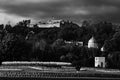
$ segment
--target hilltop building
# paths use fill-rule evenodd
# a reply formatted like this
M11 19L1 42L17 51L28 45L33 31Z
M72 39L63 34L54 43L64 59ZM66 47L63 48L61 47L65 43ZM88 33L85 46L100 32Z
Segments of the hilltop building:
M60 27L60 22L61 24L62 20L50 20L46 21L39 21L41 22L37 23L38 27L42 27L40 28L44 27L43 28L47 27L45 28L56 27Z
M60 27L61 22L63 25L64 23L64 21L62 20L49 20L45 21L41 21L37 23L36 24L38 27L43 28L47 28L56 27ZM33 27L35 24L29 24L30 27Z

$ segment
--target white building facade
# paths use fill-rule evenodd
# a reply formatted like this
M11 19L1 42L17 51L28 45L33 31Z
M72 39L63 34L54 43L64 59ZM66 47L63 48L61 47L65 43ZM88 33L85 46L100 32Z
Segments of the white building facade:
M60 24L65 22L62 21L64 20L49 20L47 21L40 21L40 22L33 24L29 24L29 27L32 27L30 28L34 27L35 24L39 27L42 28L47 28L56 27L60 27Z
M105 68L106 63L105 62L105 57L95 57L95 67L104 68Z
M71 45L75 45L80 47L83 46L83 42L77 41L65 41L64 40L65 44Z
M39 28L40 26L41 28L44 27L42 28L46 27L44 28L56 27L60 27L60 24L62 20L49 20L45 22L40 22L37 24Z

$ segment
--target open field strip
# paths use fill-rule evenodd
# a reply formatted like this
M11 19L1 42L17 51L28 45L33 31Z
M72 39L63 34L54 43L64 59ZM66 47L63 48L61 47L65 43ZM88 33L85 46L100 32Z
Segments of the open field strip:
M120 70L118 69L111 69L99 68L89 68L83 67L83 69L91 71L103 72L110 73L120 73ZM81 69L82 69L82 68L81 67Z
M0 69L0 71L22 71L22 69L9 69L5 68L7 69Z
M120 71L116 71L104 70L95 70L101 72L113 73L120 73Z
M22 70L29 71L36 71L49 72L77 72L76 69L73 67L66 67L64 66L60 68L53 67L39 66L0 66L0 71L16 71L14 70L18 71ZM108 69L104 69L94 68L90 68L82 67L80 70L79 72L78 70L78 74L80 71L95 71L99 72L108 73L120 73L120 70Z
M2 77L7 78L5 77L12 78L44 78L49 79L47 78L52 78L59 79L57 78L64 79L62 78L66 79L64 78L68 79L66 78L73 79L79 79L88 77L93 78L99 77L106 78L106 79L109 78L118 78L120 77L120 73L116 74L111 74L98 71L94 70L96 71L92 70L86 70L84 67L80 69L83 71L79 71L77 72L74 67L68 67L56 68L55 66L55 68L39 66L21 66L21 69L23 70L19 71L12 70L14 71L10 70L12 71L7 70L9 71L4 70L0 70L0 78ZM10 67L10 69L18 69L16 68L20 69L20 66L8 66L7 67L8 70L9 68ZM4 66L1 67L4 69ZM71 70L72 69L74 70Z
M43 68L39 67L28 67L30 68L38 70L45 70Z
M28 68L30 66L5 66L1 65L0 68L1 69L7 69L5 68L10 69L19 69L24 68Z
M34 70L46 72L76 72L76 69L72 67L73 68L66 68L68 67L64 68L59 68L53 67L55 68L51 67L44 67L36 66L32 67L34 66L29 67L31 66L27 67L30 68Z
M28 62L30 61L6 61L1 63L3 64L1 65L54 65L58 66L56 65L65 66L63 65L67 66L71 66L71 63L63 62L46 62L32 61Z
M68 79L72 78L71 79L75 78L73 79L78 78L83 78L88 77L92 78L95 77L93 78L99 77L97 78L101 77L104 78L102 77L107 78L119 78L120 76L120 71L116 69L109 69L93 68L83 67L79 70L81 71L76 71L75 67L70 66L66 66L64 65L60 67L56 66L58 67L54 66L55 67L51 66L45 66L49 64L43 65L35 65L32 63L34 65L30 65L32 64L30 63L26 65L25 63L25 66L22 62L22 66L20 62L18 66L16 63L12 63L12 65L7 63L5 66L4 64L0 66L0 78L2 77L7 78L5 77L14 78L58 78L56 79L61 78L61 79L64 78L70 78Z

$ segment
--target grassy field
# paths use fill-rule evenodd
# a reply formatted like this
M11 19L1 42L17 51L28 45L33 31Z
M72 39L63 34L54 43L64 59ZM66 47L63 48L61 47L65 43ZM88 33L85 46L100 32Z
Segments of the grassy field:
M35 79L33 80L38 79L50 79L48 80L52 79L50 80L57 79L63 79L61 80L65 79L64 80L70 79L68 80L73 79L80 79L82 80L82 78L88 78L92 80L94 80L90 78L96 78L96 77L101 79L104 78L120 78L120 71L116 69L117 70L113 69L102 69L94 68L82 67L80 71L75 71L77 70L73 67L68 66L56 67L41 66L27 65L28 66L24 65L18 65L20 66L14 65L1 65L0 68L0 79L4 78L8 78L11 79L9 78L20 80L18 79L23 79L27 80L28 78L28 80L33 79L31 80Z
M36 66L1 66L0 69L0 77L49 77L47 78L52 77L77 77L75 78L80 77L85 77L85 76L89 77L93 76L96 77L94 76L100 77L104 77L106 76L109 77L107 76L112 77L119 77L120 75L120 71L118 70L107 70L103 69L87 68L81 68L81 70L79 71L75 71L77 70L73 67L60 67L62 68L56 67L52 67Z

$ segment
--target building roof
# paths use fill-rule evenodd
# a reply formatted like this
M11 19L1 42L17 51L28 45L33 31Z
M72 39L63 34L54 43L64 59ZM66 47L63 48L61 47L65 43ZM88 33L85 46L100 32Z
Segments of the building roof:
M97 43L94 37L92 35L92 39L91 37L90 40L89 39L88 43Z
M92 37L88 42L88 48L98 48L97 42L96 41L94 37Z

